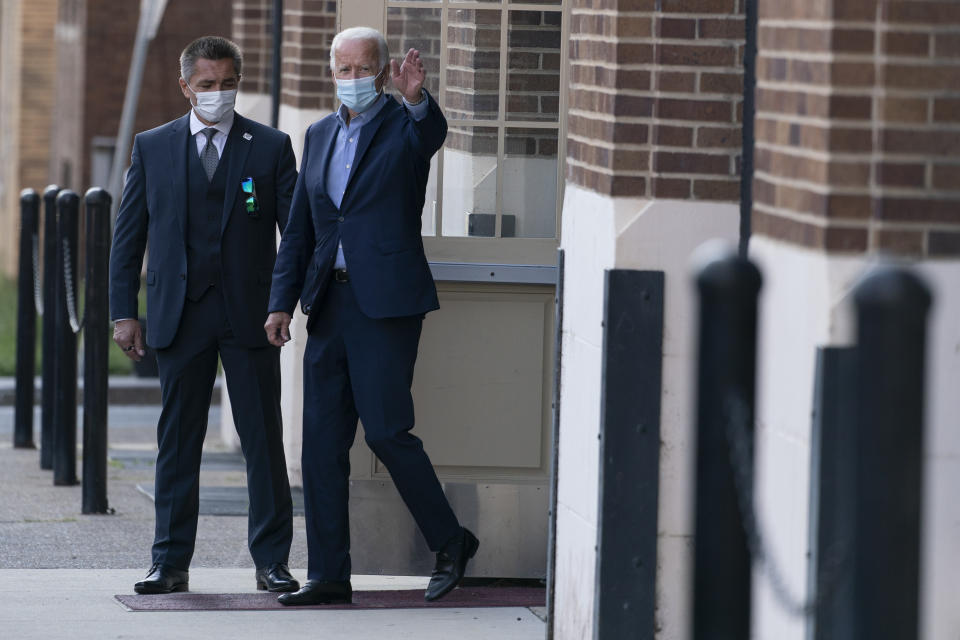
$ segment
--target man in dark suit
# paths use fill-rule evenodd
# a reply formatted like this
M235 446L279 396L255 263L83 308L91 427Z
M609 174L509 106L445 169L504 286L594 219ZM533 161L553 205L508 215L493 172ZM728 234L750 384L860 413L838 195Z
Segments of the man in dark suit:
M437 560L425 599L437 600L456 586L478 547L477 538L457 522L420 440L409 432L415 426L411 387L423 316L438 307L437 294L419 235L430 159L443 143L448 126L439 106L422 88L425 76L418 52L411 48L400 66L390 60L384 36L373 29L353 28L337 34L331 47L331 66L341 104L339 111L311 125L306 134L301 169L275 267L266 330L270 341L278 347L289 340L290 317L299 299L308 318L304 364L303 475L308 548L308 581L298 592L283 594L278 600L287 606L351 601L348 507L349 451L360 417L368 445L386 467ZM388 71L403 105L382 93Z
M227 39L210 36L193 41L181 54L181 90L192 106L188 115L136 136L116 223L110 266L111 317L115 320L114 340L132 360L145 356L143 331L136 317L143 258L148 239L146 343L156 350L162 393L155 486L156 529L152 552L153 564L146 578L134 586L137 593L186 592L198 521L200 459L219 354L246 463L250 505L248 545L256 567L256 587L273 591L295 591L300 587L286 568L292 537L292 505L283 449L280 401L279 349L267 343L262 328L276 253L276 230L285 226L297 173L289 136L236 114L233 109L242 63L239 48Z

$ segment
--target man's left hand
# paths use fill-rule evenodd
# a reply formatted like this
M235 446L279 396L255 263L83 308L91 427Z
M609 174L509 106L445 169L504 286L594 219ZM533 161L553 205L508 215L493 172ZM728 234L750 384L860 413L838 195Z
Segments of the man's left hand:
M421 91L425 78L424 66L419 56L419 51L411 47L407 53L402 63L398 65L396 60L390 60L393 87L394 86L409 103L417 103L421 101Z

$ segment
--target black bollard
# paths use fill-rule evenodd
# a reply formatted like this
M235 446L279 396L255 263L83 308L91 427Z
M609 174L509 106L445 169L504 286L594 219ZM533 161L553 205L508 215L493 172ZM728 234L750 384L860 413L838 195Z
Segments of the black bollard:
M36 323L37 309L35 297L35 278L39 275L36 270L39 249L37 245L38 233L39 196L34 189L24 189L20 194L21 210L21 222L19 256L16 363L15 419L13 444L15 448L35 448L33 437L33 425L36 358Z
M44 190L43 259L43 288L42 347L41 364L42 368L41 405L40 462L41 469L53 469L53 441L56 381L55 339L56 313L57 250L57 222L56 201L60 188L55 185L50 185Z
M761 275L752 263L729 250L715 251L705 247L707 260L696 276L700 297L694 579L694 602L693 639L698 640L742 640L750 637L751 597L751 556L744 521L744 509L752 509L753 443L757 300L761 284Z
M918 277L905 269L885 266L866 278L854 291L857 314L858 345L856 351L857 398L856 405L856 496L852 513L853 523L852 565L854 640L910 640L919 637L919 579L921 534L926 328L932 295Z
M91 188L85 193L86 246L84 348L82 514L110 513L107 498L107 420L109 311L108 304L108 272L110 245L111 196L102 188Z
M56 382L53 421L53 461L55 485L77 485L76 460L77 364L77 338L70 321L69 300L76 301L76 253L77 249L79 197L74 191L62 190L57 198L57 287L55 339L55 378Z

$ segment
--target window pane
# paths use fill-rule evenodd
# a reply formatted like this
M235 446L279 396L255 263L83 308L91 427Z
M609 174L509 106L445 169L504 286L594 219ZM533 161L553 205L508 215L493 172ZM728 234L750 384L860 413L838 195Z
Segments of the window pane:
M496 127L462 127L450 126L443 151L444 174L443 183L442 236L493 236L496 209L497 157L498 131Z
M549 5L561 5L563 0L510 0L510 4L526 4Z
M426 72L425 87L435 98L439 96L441 36L441 8L422 8L390 7L388 11L387 30L386 35L392 58L402 61L408 49L413 48L418 50ZM394 95L399 100L401 96Z
M503 173L503 200L502 223L503 237L551 238L556 236L558 150L558 133L556 129L520 128L506 128Z
M560 78L561 13L557 11L511 11L509 17L508 43L507 120L558 121Z
M445 77L446 87L444 110L449 119L494 119L498 118L499 98L500 32L501 11L497 10L464 10L456 9L449 11L447 34L448 59Z

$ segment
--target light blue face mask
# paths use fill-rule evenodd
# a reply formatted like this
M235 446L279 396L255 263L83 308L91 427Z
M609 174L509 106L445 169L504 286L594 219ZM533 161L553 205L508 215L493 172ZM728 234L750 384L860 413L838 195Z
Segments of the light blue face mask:
M354 79L336 79L337 95L342 104L356 113L361 113L368 109L376 100L379 94L376 88L376 80L382 75L383 69L378 75Z

